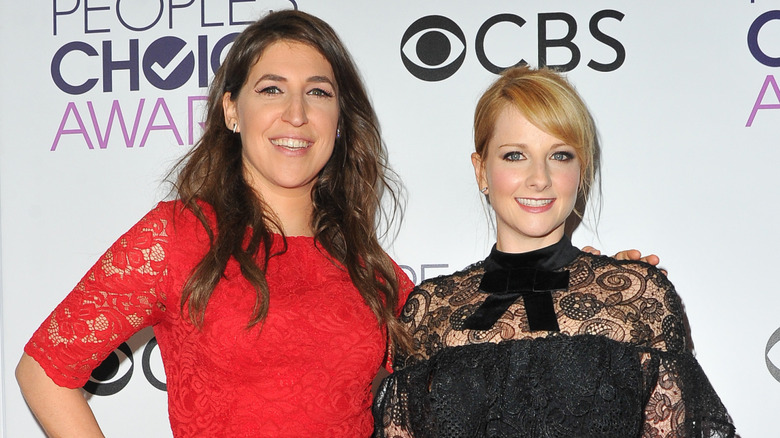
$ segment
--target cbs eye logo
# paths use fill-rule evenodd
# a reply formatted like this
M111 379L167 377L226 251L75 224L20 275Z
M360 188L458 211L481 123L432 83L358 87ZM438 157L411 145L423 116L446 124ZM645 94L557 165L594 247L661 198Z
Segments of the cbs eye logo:
M765 362L768 370L772 377L780 383L780 368L772 361L773 356L776 361L779 356L776 351L772 351L775 346L780 343L780 327L771 334L767 342L765 349Z
M115 350L96 368L92 372L90 378L82 388L93 395L108 396L116 394L126 387L133 375L136 363L132 348L127 343L123 343ZM156 363L160 361L156 338L152 337L144 346L141 361L141 366L145 377L149 384L159 390L166 391L167 387L166 383L155 377ZM156 353L157 357L153 357Z
M455 74L464 62L466 55L466 38L461 28L449 18L438 15L429 15L421 18L412 23L403 35L401 41L401 58L404 65L410 73L419 79L432 82L445 80ZM552 12L537 14L537 33L538 65L553 67L561 71L570 71L579 65L582 57L582 50L574 41L578 28L577 20L570 14L563 12ZM588 21L588 28L591 38L615 51L614 59L603 62L592 59L587 63L588 67L596 71L607 72L616 70L624 63L626 54L625 48L620 41L604 32L600 26L603 19L611 19L622 21L624 14L614 10L597 11ZM520 28L524 27L526 20L516 14L504 13L489 18L480 26L475 39L475 48L477 59L486 70L498 74L506 68L527 63L522 57L512 66L498 66L489 60L485 50L485 42L488 32L498 23L510 23ZM568 51L570 60L562 64L552 65L547 62L549 49ZM552 23L567 30L564 37L549 37L548 32Z
M464 33L455 22L446 17L435 15L420 18L411 25L403 35L401 43L401 58L408 71L421 80L430 81L441 81L453 75L461 66L465 60L466 50L466 41Z
M115 394L123 389L129 382L132 376L135 364L131 348L124 342L102 362L98 367L94 369L89 380L84 386L84 390L92 394L104 396Z

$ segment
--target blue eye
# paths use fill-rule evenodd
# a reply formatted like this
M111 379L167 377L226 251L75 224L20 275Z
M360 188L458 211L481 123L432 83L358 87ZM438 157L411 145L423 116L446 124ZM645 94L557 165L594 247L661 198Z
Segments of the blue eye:
M522 152L518 151L512 151L504 154L502 158L507 161L518 161L524 159L524 156Z
M574 158L574 154L573 154L569 152L554 152L551 157L553 160L562 161L568 161Z

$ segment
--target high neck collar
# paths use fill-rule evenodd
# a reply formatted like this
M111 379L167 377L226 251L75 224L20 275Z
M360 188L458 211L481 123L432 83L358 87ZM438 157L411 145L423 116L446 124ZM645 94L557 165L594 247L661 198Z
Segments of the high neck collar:
M496 245L494 245L486 261L486 269L490 270L501 269L532 268L536 268L544 270L555 270L563 267L572 262L580 253L578 249L573 247L568 237L565 234L560 241L552 245L532 251L523 253L508 253L497 250Z

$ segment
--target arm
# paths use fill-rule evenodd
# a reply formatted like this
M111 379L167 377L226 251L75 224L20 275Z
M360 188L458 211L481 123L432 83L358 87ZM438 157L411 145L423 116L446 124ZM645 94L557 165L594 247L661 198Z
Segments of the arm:
M92 371L121 343L141 328L152 324L163 315L162 304L156 293L164 288L162 281L166 269L164 224L146 217L115 243L86 274L75 288L55 309L32 336L16 369L16 376L25 399L48 435L55 437L103 437L80 388L89 378Z
M384 378L385 378L391 374L385 367L380 367L378 371L372 382L372 386L371 391L373 396L376 396L378 390Z
M657 381L645 408L645 424L641 438L671 437L708 438L738 438L731 418L696 360L691 354L686 352L677 356L669 355L661 357Z
M54 383L35 360L25 353L16 368L16 377L24 397L36 417L49 437L104 437L91 410L82 394L81 389L74 389L62 387Z
M681 390L675 377L666 367L662 360L661 366L655 365L659 368L656 385L651 392L645 410L645 424L643 429L642 438L649 438L671 436L684 436L685 424L685 411L681 396Z
M383 381L380 387L373 403L372 412L374 419L374 432L371 438L412 438L413 434L409 429L409 418L408 405L405 398L399 397L397 383L393 376Z
M664 315L656 321L654 330L658 335L653 345L655 352L648 354L656 357L655 361L645 361L644 368L649 371L655 370L657 374L645 408L645 425L642 437L673 436L699 438L735 438L735 428L727 411L692 352L689 342L690 334L682 300L664 274L655 268L649 268L647 279L648 295L663 303Z

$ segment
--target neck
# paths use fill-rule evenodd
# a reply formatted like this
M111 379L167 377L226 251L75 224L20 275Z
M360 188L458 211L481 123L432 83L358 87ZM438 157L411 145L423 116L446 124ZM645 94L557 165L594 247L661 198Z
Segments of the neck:
M270 208L278 220L278 223L282 229L277 231L283 232L286 236L313 236L313 231L311 225L311 221L313 210L313 204L311 199L310 188L300 190L284 191L277 190L265 191L261 195L266 206Z
M496 237L496 249L505 253L510 253L519 254L533 251L553 245L561 240L564 236L563 229L561 228L541 237L531 237L523 239L511 238L507 238L499 231Z
M564 235L558 242L533 251L518 253L509 253L501 251L496 245L492 250L488 258L487 270L495 270L496 268L505 269L509 269L526 268L531 267L549 271L558 269L567 265L579 256L580 252L578 249L572 246L570 240Z

